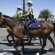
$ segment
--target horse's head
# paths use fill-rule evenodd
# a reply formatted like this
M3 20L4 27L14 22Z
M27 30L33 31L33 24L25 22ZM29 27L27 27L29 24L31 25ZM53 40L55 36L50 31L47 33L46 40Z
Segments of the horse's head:
M0 13L0 27L3 23L3 18L4 18L1 12Z

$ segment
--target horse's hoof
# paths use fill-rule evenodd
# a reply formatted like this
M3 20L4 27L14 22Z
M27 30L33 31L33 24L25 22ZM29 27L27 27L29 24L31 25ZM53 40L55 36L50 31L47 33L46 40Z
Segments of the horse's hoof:
M30 43L27 44L30 45Z
M23 53L24 52L20 51L20 55L23 55Z
M40 43L40 46L42 46L42 43Z
M19 51L15 51L15 55L21 55L20 51L18 50Z
M54 50L55 52L55 49Z
M16 50L17 48L16 44L13 44L13 46Z
M54 52L55 50L55 45L54 47Z

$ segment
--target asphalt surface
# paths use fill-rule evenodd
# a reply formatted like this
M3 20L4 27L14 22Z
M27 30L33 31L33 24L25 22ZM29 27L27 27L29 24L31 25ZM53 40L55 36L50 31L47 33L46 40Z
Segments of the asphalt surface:
M22 55L22 47L21 46L18 47L18 49L20 51L16 52L16 51L13 46L10 46L10 44L8 43L8 41L7 41L7 35L9 34L7 32L5 28L0 28L0 55L17 55L17 53L18 53L18 55L20 55L21 54ZM31 45L25 45L25 55L39 55L39 52L41 47L39 43L41 42L39 40L38 38L36 38L37 40L32 40L32 42L31 42L32 44ZM55 55L55 52L53 51L53 47L52 44L49 42L49 40L47 40L47 44L45 48L43 51L42 55ZM54 36L53 33L51 35L54 40ZM35 43L34 45L33 43ZM20 52L18 53L18 52ZM20 53L20 54L19 54Z

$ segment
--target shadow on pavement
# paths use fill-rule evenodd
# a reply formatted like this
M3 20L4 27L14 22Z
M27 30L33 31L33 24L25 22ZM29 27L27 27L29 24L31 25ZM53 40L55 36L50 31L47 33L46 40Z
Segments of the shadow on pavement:
M10 44L7 42L8 43L4 42L0 42L0 44L7 45L7 46L11 46L15 43ZM34 43L29 43L31 44L27 43L29 42L24 42L24 46L28 45L31 46L33 45L34 46ZM35 46L40 46L40 43L35 43L36 44L38 44ZM21 43L18 43L19 46L21 46Z
M0 42L0 44L6 45L9 46L13 46L8 43L4 43Z
M38 48L33 49L25 48L25 55L35 55L36 53L40 51L40 49ZM17 51L10 50L12 51L8 50L0 50L0 52L3 52L12 53L12 55L18 55L16 54L20 55L20 52L22 51L15 52ZM52 48L47 50L44 49L42 52L42 54L44 54L48 52L46 51L50 52L53 52L53 49Z

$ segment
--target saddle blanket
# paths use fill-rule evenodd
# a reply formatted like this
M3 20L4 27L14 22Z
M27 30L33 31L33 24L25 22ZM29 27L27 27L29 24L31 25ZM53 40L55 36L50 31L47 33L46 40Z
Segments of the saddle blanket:
M31 29L37 29L41 28L42 24L40 21L36 21L36 22L30 24L29 27Z

